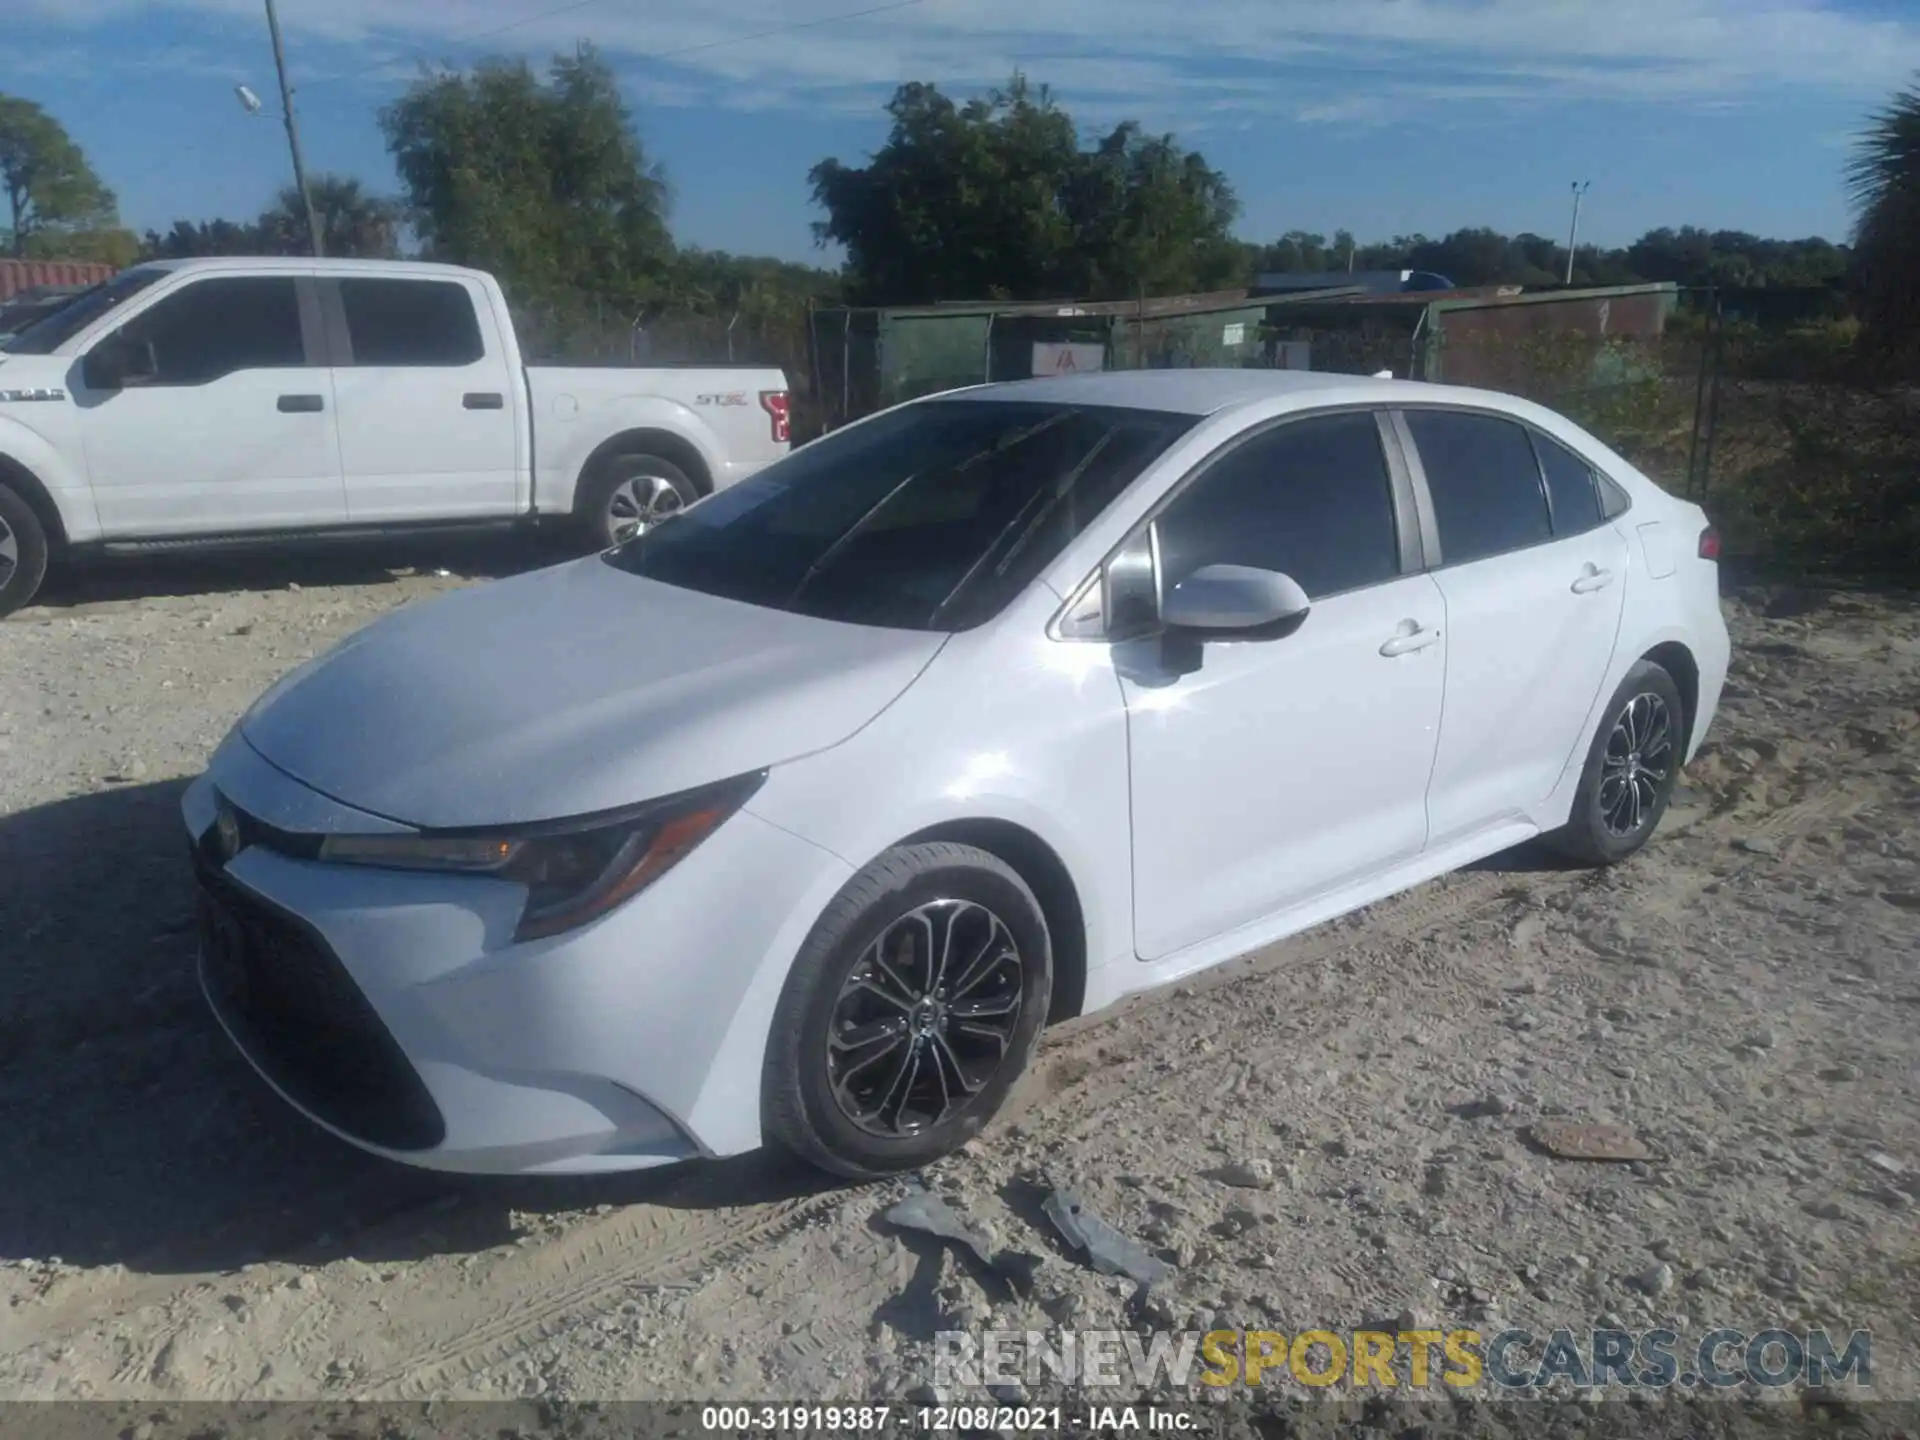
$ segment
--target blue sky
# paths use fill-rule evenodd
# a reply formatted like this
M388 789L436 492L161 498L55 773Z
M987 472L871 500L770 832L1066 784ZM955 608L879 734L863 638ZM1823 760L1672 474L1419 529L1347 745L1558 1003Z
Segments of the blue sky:
M1287 229L1352 230L1365 239L1475 224L1564 235L1572 179L1590 180L1581 237L1619 244L1656 225L1693 223L1779 236L1844 235L1850 221L1839 171L1865 115L1920 74L1920 0L916 0L859 16L883 0L278 0L309 169L353 173L383 192L396 185L374 115L422 65L506 53L543 58L584 38L597 42L621 74L643 138L674 184L674 231L682 243L815 260L806 169L827 154L856 164L885 138L881 104L898 81L924 78L962 95L991 87L1017 67L1050 84L1087 134L1122 117L1176 133L1230 175L1244 201L1243 236L1263 241ZM0 90L42 101L86 148L134 228L258 212L289 177L284 134L271 118L245 116L231 87L246 82L275 105L273 64L260 0L10 0Z

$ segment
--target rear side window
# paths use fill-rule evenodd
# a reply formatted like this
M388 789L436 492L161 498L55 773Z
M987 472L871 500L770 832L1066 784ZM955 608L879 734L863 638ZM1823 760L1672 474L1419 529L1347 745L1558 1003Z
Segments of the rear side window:
M1535 431L1532 438L1546 482L1551 503L1553 531L1556 536L1572 536L1597 528L1603 520L1595 473L1588 464L1556 441Z
M1408 411L1405 417L1415 440L1431 493L1444 564L1464 563L1543 543L1552 537L1546 494L1529 434L1517 424L1491 416L1449 411Z
M484 359L485 348L471 297L466 288L455 282L384 278L344 279L338 282L355 366L422 367L461 367Z
M1293 577L1313 599L1396 578L1401 573L1390 480L1374 415L1358 413L1286 423L1250 440L1211 467L1173 501L1157 522L1164 588L1169 589L1206 564L1236 564L1279 571Z

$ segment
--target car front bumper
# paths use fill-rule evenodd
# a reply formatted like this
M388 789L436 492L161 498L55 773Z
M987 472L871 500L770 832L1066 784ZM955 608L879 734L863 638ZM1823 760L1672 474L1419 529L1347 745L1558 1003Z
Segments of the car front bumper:
M236 735L182 799L201 899L201 981L220 1024L270 1085L311 1120L360 1147L418 1167L481 1173L563 1173L640 1168L702 1155L738 1154L759 1144L760 1081L767 1029L786 970L813 919L850 871L829 853L743 810L643 893L581 930L525 944L513 940L525 891L503 880L322 863L297 853L312 834L404 829L317 793L278 771ZM226 859L213 832L222 797L243 816L247 842Z

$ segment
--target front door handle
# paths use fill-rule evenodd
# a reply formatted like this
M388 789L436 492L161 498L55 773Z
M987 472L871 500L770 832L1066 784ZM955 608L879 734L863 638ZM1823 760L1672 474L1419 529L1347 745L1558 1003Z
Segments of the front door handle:
M1379 648L1379 653L1386 657L1395 657L1425 649L1439 641L1442 633L1436 628L1417 628L1409 631L1402 631L1386 641Z
M323 396L316 394L284 394L278 397L277 409L283 413L312 413L321 412L324 408Z
M1572 584L1571 589L1575 594L1584 594L1596 592L1610 585L1614 577L1612 571L1588 565Z
M469 410L499 410L504 408L504 395L493 392L468 392L463 397L463 407Z

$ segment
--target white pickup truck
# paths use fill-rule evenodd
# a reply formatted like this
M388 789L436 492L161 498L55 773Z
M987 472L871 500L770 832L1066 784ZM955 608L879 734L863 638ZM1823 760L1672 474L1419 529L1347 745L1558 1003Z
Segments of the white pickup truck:
M188 548L565 517L591 546L609 545L656 518L749 475L789 450L788 382L778 369L525 366L500 286L487 273L415 262L223 258L139 265L80 295L7 341L0 355L0 616L29 602L51 561L69 553Z

